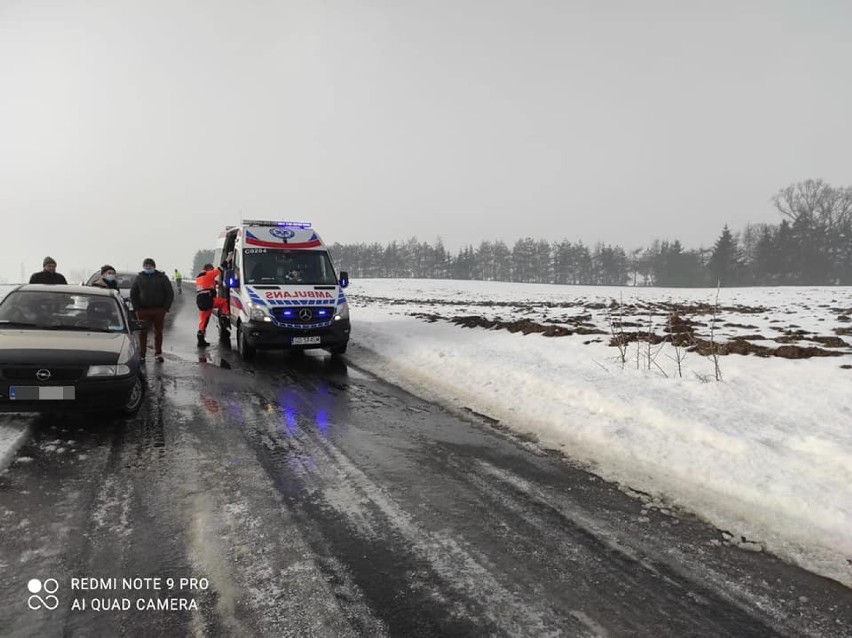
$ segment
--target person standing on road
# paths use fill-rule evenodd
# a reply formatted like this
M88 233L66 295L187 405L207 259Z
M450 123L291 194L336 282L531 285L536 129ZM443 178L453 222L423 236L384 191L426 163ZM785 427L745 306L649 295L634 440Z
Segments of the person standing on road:
M43 261L43 270L32 274L29 280L29 284L67 284L66 278L60 273L56 272L57 263L54 259L48 256Z
M174 269L174 277L175 285L177 290L177 294L180 295L182 294L182 275L178 269Z
M110 265L104 265L101 269L101 273L99 278L95 279L92 283L93 286L115 290L119 290L116 274L116 270Z
M133 306L139 320L146 322L146 327L140 332L139 339L142 361L146 356L148 326L153 326L155 358L157 362L164 362L162 353L164 318L169 311L174 300L174 291L171 283L166 274L156 269L156 262L151 258L146 258L143 262L143 269L135 279L132 285L130 295Z
M204 265L203 271L196 276L196 301L199 312L199 320L197 336L197 344L199 348L205 347L210 345L205 338L206 331L213 309L217 309L220 315L228 311L228 305L225 299L216 296L216 280L221 272L209 263Z

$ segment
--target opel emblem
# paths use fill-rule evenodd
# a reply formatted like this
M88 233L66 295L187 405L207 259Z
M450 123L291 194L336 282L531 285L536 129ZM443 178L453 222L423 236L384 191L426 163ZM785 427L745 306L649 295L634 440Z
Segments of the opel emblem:
M46 369L39 369L36 373L36 378L40 381L48 381L51 377L51 372Z
M312 313L311 309L307 308L303 308L299 310L298 316L301 321L309 321L312 317Z

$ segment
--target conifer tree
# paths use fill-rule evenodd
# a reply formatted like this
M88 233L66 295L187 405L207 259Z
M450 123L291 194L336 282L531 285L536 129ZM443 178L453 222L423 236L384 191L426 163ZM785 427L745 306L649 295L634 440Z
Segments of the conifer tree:
M732 286L740 283L742 262L738 245L736 240L727 225L725 224L721 234L717 240L711 253L708 266L712 280L723 286Z

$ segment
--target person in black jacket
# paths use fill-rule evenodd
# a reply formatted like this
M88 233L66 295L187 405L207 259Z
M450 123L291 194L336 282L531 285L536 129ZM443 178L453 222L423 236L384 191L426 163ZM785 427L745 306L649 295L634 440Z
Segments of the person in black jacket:
M66 278L61 274L56 271L57 262L49 256L43 260L43 270L31 275L29 282L31 284L67 284Z
M143 269L135 279L131 288L130 297L138 319L146 323L146 328L140 332L139 339L142 361L146 355L148 327L153 325L155 358L157 362L164 362L162 352L164 319L174 300L174 292L171 281L166 274L156 269L156 265L153 259L147 257L143 262Z

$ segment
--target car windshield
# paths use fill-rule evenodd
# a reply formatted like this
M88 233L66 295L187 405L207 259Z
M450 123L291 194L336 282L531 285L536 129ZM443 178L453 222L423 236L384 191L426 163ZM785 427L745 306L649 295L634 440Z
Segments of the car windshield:
M63 331L126 332L127 328L117 300L110 297L54 291L15 291L7 295L0 303L0 327Z
M335 285L337 280L327 252L311 250L288 250L257 248L247 248L244 253L245 284L260 284L264 283L277 284Z

